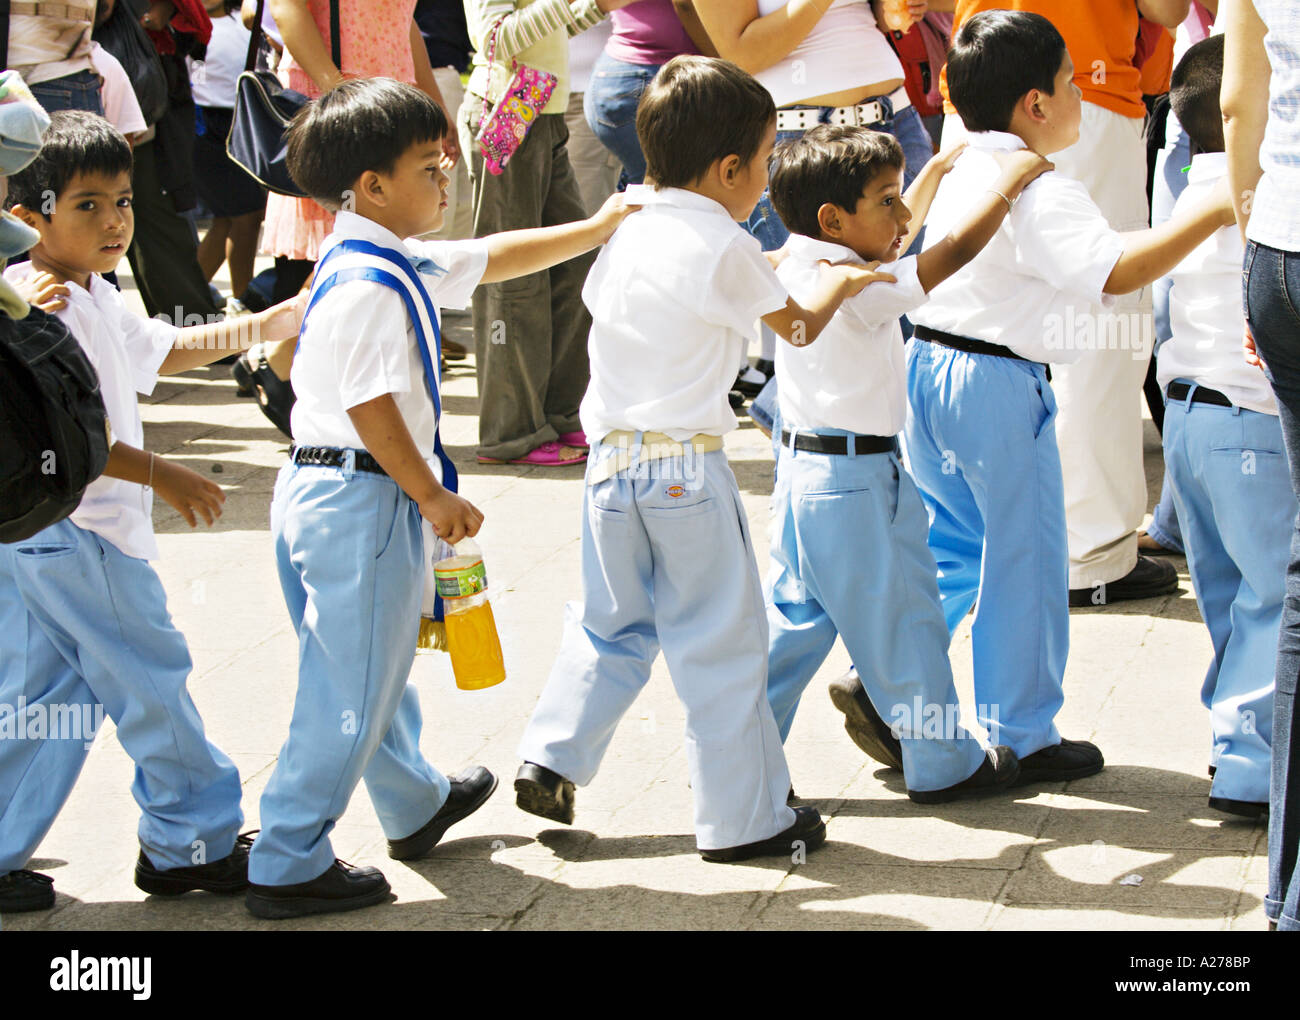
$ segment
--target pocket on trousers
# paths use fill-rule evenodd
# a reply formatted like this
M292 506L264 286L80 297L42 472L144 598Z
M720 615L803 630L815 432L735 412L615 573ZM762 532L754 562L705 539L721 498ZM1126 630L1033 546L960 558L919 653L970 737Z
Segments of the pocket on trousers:
M1040 438L1044 430L1053 419L1057 408L1054 395L1051 390L1049 382L1036 375L1027 376L1030 393L1030 426L1034 439Z
M381 559L388 550L399 526L403 524L409 511L410 499L394 484L389 492L389 485L378 487L376 514L377 519L376 526L377 547L374 556L375 560Z
M15 551L18 555L30 558L48 560L73 555L76 551L76 545L57 543L41 543L15 546Z
M640 97L648 85L640 76L632 77L623 75L597 72L593 76L589 88L599 85L593 104L596 121L600 126L610 130L619 130L634 123Z
M654 506L640 506L640 511L643 516L653 520L677 520L697 517L713 512L717 509L716 501L710 495L684 505Z

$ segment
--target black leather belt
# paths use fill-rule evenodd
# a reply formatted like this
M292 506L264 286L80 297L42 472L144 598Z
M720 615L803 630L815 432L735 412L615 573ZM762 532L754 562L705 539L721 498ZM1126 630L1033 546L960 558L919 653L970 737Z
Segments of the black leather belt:
M349 451L341 448L321 447L303 447L294 445L290 451L290 458L293 463L302 466L315 466L342 467ZM387 473L370 454L363 450L354 450L355 457L354 464L355 470L382 475L387 477Z
M1038 364L1015 353L1007 347L964 336L949 333L917 324L914 328L914 336L926 341L969 353L981 354Z
M1196 386L1191 397L1192 403L1202 403L1225 407L1234 407L1233 402L1221 392L1201 386ZM1167 395L1170 400L1182 401L1186 399L1189 392L1194 388L1187 383L1171 382L1167 388Z
M847 439L854 439L854 453L859 455L894 452L898 452L897 438L868 435L856 435L851 437L798 432L795 437L794 449L800 451L832 455L848 455ZM782 430L782 446L789 447L791 433L787 430Z

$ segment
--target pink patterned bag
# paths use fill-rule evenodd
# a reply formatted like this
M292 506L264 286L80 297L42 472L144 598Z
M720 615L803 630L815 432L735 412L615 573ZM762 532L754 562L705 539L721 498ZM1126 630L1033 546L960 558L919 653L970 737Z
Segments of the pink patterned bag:
M502 174L510 158L523 142L527 133L548 101L558 82L557 77L547 72L528 67L512 60L513 75L502 98L487 117L488 100L484 98L479 131L476 141L483 153L486 168L494 175ZM496 41L502 22L498 21L493 30L489 49L488 80L490 84Z

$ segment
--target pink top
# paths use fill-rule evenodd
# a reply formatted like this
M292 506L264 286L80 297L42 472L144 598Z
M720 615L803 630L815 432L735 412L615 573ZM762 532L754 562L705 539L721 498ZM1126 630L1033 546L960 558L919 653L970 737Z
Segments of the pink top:
M698 50L683 27L673 8L671 0L637 0L627 6L612 12L613 33L604 50L611 58L628 63L648 65L660 65L680 54L698 54Z

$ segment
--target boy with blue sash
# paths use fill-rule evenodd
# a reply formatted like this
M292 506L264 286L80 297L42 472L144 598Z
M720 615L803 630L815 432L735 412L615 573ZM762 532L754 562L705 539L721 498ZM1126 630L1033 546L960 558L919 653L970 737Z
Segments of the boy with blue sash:
M461 242L402 241L441 225L448 179L439 166L447 123L440 109L417 89L386 79L347 80L299 114L288 135L289 167L296 181L317 201L339 211L317 270L293 367L295 447L276 484L271 521L281 585L300 643L299 689L289 735L261 801L261 834L250 853L247 906L258 917L281 918L354 909L386 900L390 887L377 868L354 868L335 859L327 836L363 777L395 860L410 860L429 852L451 825L479 809L496 787L496 778L484 767L446 778L419 753L421 719L416 690L407 681L416 646L426 556L420 518L450 544L477 533L483 514L454 492L455 476L438 440L438 304L464 308L476 285L533 273L601 245L626 212L621 198L612 199L591 220Z

